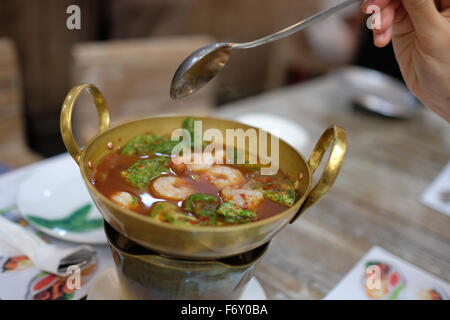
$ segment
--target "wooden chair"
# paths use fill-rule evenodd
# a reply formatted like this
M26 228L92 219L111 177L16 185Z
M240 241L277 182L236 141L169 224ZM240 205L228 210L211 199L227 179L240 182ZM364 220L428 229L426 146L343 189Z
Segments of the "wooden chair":
M173 113L198 115L207 113L213 107L214 91L214 83L210 84L192 96L179 101L171 101L169 94L169 90L172 77L176 69L183 59L193 51L214 41L207 37L173 37L157 39L110 41L106 42L80 43L73 48L73 57L72 80L73 84L84 83L92 83L99 87L107 101L113 125L128 119L142 118L148 116ZM74 113L73 122L75 135L80 143L85 143L98 131L95 109L92 101L88 94L83 94Z
M10 39L0 38L0 163L10 167L18 167L38 161L41 157L29 149L26 143L24 120L22 108L22 101L23 97L20 74L16 50L13 42Z

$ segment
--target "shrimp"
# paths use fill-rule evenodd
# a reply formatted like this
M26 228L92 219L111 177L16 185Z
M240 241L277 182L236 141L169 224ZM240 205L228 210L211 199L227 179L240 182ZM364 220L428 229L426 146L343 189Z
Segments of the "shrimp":
M199 155L194 153L189 156L186 155L173 158L171 162L171 166L174 171L180 174L184 172L188 167L190 171L195 172L199 172L204 171L208 169L213 165L213 161L204 161L202 155L200 155L203 162L199 163L195 163L195 161Z
M202 172L206 171L210 168L216 163L223 163L224 153L222 149L217 149L219 150L214 150L214 154L209 153L207 152L203 154L193 153L189 156L187 155L179 156L172 158L171 165L172 169L177 173L182 174L188 167L191 172ZM202 159L200 163L196 162L198 158Z
M132 196L130 193L122 191L123 192L116 192L111 195L111 200L120 206L125 208L130 209L136 206L137 204L137 198L136 196Z
M214 154L213 155L211 154L212 157L215 164L223 164L224 162L225 157L225 153L223 149L224 148L218 147L214 150Z
M256 190L244 189L237 188L228 186L228 187L223 188L220 192L221 197L226 200L233 201L240 207L244 209L255 209L264 199L262 192Z
M187 197L196 192L192 188L188 186L184 180L180 178L172 176L164 176L156 179L152 184L152 188L156 195L162 198L173 200L177 200L177 201L186 199Z
M236 185L244 181L244 178L241 172L237 169L230 167L222 165L213 165L206 173L207 178L211 181L211 183L218 187L223 188L232 185Z

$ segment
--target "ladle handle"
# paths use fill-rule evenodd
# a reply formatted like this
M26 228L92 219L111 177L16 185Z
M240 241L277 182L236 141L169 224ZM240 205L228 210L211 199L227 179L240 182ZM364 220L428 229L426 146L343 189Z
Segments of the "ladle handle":
M324 155L330 146L332 145L332 149L325 168L318 182L310 191L302 205L297 213L289 223L293 223L305 210L319 201L328 191L334 183L338 175L345 156L347 144L346 131L341 127L333 125L324 132L318 141L309 159L308 164L310 169L310 173L312 176L320 164Z
M257 47L286 37L317 23L342 10L352 5L363 2L363 0L347 0L343 2L336 5L335 6L322 11L314 15L291 26L279 31L275 33L253 41L245 43L233 43L232 48L237 49L245 49Z
M82 152L75 140L72 129L72 116L73 108L81 92L86 89L92 96L97 109L100 134L109 128L110 120L106 101L100 90L94 84L80 84L71 89L66 96L62 106L60 117L60 129L63 141L69 153L79 166Z

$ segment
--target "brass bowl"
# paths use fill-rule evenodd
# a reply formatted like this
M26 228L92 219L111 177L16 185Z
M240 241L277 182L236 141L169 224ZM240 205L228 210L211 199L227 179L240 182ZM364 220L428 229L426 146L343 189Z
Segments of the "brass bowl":
M279 141L280 169L292 179L297 181L298 200L293 206L272 217L248 224L218 227L173 225L154 220L119 206L96 190L90 179L93 167L107 154L113 152L108 146L121 146L136 135L151 132L160 135L168 134L180 126L185 116L154 117L128 122L109 129L109 114L105 100L98 88L91 84L84 84L73 87L68 93L62 106L60 122L62 137L68 151L79 166L84 180L93 199L106 221L115 229L130 239L149 249L171 256L193 259L217 259L249 251L266 243L286 225L293 222L309 207L314 204L327 192L334 182L338 174L346 152L346 131L338 126L331 126L323 134L316 145L308 162L294 149L282 140ZM79 95L85 89L92 95L98 112L100 133L90 141L82 151L76 143L72 131L71 118L74 105ZM225 134L225 129L249 129L249 126L233 121L209 117L197 117L202 121L203 129L216 128ZM322 175L314 187L312 185L312 175L318 167L326 151L332 145L331 152ZM271 134L267 134L269 140Z
M105 223L105 233L112 252L121 289L120 295L123 300L188 299L239 299L255 271L255 266L262 258L267 249L269 243L245 253L239 255L218 260L200 261L176 259L163 256L142 247L124 236Z

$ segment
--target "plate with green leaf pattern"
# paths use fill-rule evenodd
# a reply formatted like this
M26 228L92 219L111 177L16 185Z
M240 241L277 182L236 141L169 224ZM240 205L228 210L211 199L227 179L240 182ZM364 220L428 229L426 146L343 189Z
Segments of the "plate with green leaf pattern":
M103 218L92 201L81 177L78 167L70 157L61 156L56 158L37 168L20 184L17 196L17 207L25 219L36 228L52 236L71 242L94 244L107 244L103 229Z

